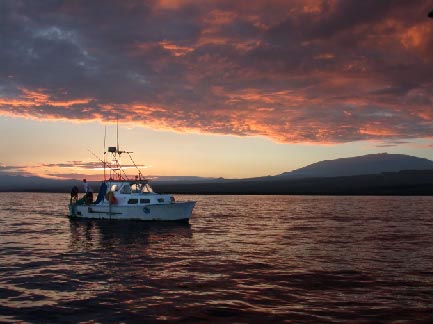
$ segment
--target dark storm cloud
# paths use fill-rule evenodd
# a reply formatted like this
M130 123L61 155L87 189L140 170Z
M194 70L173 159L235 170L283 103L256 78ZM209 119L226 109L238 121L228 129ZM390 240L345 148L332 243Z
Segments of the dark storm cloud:
M343 142L367 139L398 139L430 136L432 116L431 106L432 24L425 14L431 9L429 1L210 1L82 1L1 1L0 6L0 113L42 119L113 120L119 114L121 121L183 131L196 130L212 133L267 136L282 142Z

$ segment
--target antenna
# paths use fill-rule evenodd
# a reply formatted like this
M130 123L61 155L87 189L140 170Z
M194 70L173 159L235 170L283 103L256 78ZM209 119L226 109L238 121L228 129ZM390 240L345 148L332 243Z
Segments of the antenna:
M117 117L117 151L119 154L119 131L118 118L118 114L116 115Z
M106 144L106 126L105 124L104 137L104 183L106 180L106 146L105 148Z
M129 180L128 179L126 174L122 168L113 167L112 164L108 164L107 166L110 170L114 172L114 174L118 175L119 179ZM95 154L95 153L88 149L89 152L97 159L102 163L104 163L104 161ZM124 178L121 173L122 171L125 175L125 177Z

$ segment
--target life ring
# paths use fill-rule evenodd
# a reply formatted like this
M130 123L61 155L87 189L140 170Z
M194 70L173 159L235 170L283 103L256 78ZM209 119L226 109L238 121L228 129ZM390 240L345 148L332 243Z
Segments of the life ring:
M114 192L110 191L105 195L105 199L110 203L108 204L116 204L117 202L117 200L114 195Z

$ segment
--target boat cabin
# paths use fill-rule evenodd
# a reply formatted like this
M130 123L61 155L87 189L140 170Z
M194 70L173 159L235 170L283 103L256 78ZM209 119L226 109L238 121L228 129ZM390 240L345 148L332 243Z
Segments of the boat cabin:
M175 198L173 196L169 195L155 193L147 180L125 180L121 181L117 180L109 180L107 181L108 193L110 191L115 198L117 205L136 205L159 204L170 204L175 202ZM108 203L106 196L105 199L102 203Z
M106 186L110 189L108 190L115 193L126 194L141 194L139 193L146 194L153 193L153 191L150 185L147 180L140 180L136 181L108 181Z

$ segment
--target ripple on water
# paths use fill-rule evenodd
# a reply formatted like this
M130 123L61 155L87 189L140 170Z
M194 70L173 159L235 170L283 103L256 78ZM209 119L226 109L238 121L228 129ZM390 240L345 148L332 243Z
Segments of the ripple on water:
M177 200L195 199L197 203L190 225L147 223L132 221L71 221L66 217L68 194L24 194L0 193L0 322L33 321L48 322L135 322L168 320L233 322L282 321L309 323L426 322L432 321L433 255L432 210L432 197L342 197L286 196L177 196ZM59 202L53 209L53 201Z

